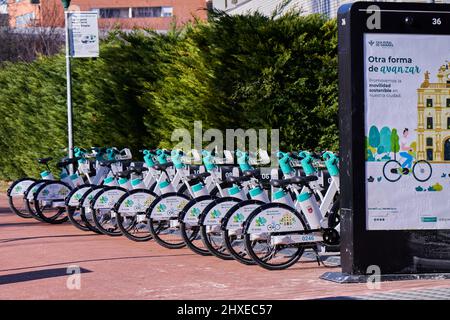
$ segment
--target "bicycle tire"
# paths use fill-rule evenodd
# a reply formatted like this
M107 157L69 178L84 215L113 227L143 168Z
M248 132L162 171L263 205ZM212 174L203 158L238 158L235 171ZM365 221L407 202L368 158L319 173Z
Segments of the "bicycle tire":
M401 163L396 160L388 160L383 166L383 175L386 180L390 182L396 182L400 180L402 176L402 174L398 174L398 178L396 179L391 179L387 177L385 172L386 168L387 167L389 163L396 163L400 169L401 167Z
M162 202L166 199L170 197L178 197L188 202L191 198L182 193L175 192L171 192L159 196L155 199L147 210L146 214L149 220L149 229L152 236L155 241L160 245L166 248L171 249L178 249L187 246L183 238L180 233L180 240L175 240L178 242L169 242L162 238L161 233L163 231L170 229L170 221L174 220L178 221L179 212L181 212L185 205L176 213L174 213L173 217L164 217L164 219L156 219L151 216L155 216L154 210L158 210L156 206L163 204Z
M116 186L112 187L105 187L99 192L95 195L91 202L90 207L92 211L93 215L93 220L97 229L102 233L109 236L115 237L122 236L122 232L114 221L112 217L115 212L113 211L113 207L105 209L109 211L111 219L110 220L113 227L109 228L105 228L102 224L102 221L100 221L100 217L104 217L106 214L100 211L103 209L95 208L96 202L107 192L116 190L120 191L124 193L128 191L126 189L119 187ZM116 219L117 221L117 216Z
M208 256L212 255L210 251L206 248L205 249L196 244L199 242L203 245L203 240L197 238L200 234L200 226L193 223L198 223L198 214L196 217L194 213L192 213L191 218L193 221L188 228L188 221L185 221L186 215L191 214L194 206L198 205L196 212L202 213L200 212L212 201L217 198L216 196L206 195L192 199L183 209L180 213L178 218L180 223L180 228L181 234L188 248L194 252L200 255L204 256ZM187 231L191 231L190 235Z
M135 235L130 232L130 228L125 226L123 222L124 222L124 218L122 214L119 209L124 201L129 197L139 193L147 194L148 195L153 196L154 200L157 196L155 193L146 189L135 189L130 191L129 191L122 196L115 205L114 210L116 213L117 220L117 224L123 235L129 239L133 241L140 242L148 241L152 239L152 236L149 230L149 226L147 226L148 234L141 237ZM137 222L135 218L132 222L134 228ZM147 207L143 212L145 215L148 208ZM136 212L135 217L142 212Z
M428 181L431 177L433 172L431 164L428 161L424 160L418 160L413 166L412 170L414 178L418 181L420 182L424 182ZM416 174L415 169L417 164L419 164L420 163L424 163L429 167L430 171L430 172L429 176L425 179L419 179Z
M13 196L12 194L17 186L21 188L19 185L20 183L29 182L33 183L37 180L33 178L22 178L13 182L9 187L7 191L8 203L10 210L18 216L22 218L27 219L33 218L33 216L29 211L26 205L23 193L19 196ZM19 199L24 206L24 210L19 209L17 205L14 203L14 199Z
M66 194L60 195L64 198L58 200L63 203L65 203L63 207L58 208L57 212L51 217L47 217L44 213L46 206L40 206L40 201L38 198L41 192L44 192L44 189L51 185L60 185L65 188L70 192L71 188L68 184L62 181L53 181L49 180L40 185L37 189L33 196L34 200L34 208L36 213L42 221L46 222L50 224L59 224L67 222L69 218L68 218L67 214L63 216L66 211L65 200Z
M81 198L78 199L74 198L76 205L71 205L71 199L75 196L80 196L76 193L84 188L88 188L83 194L89 191L89 189L96 186L92 184L83 184L85 185L78 186L72 189L68 196L67 196L65 201L67 210L67 215L69 219L73 226L83 231L92 231L83 219L82 217L81 210L80 202ZM75 219L75 214L78 209L80 218L81 219Z
M213 234L218 232L208 232L209 225L206 224L206 220L209 216L209 213L215 208L228 202L234 203L238 203L242 201L241 199L233 197L225 197L223 198L219 198L210 203L203 211L199 217L200 233L202 240L204 244L213 255L221 259L226 260L232 260L233 256L228 252L226 246L222 243L220 246L216 247L210 239L215 235ZM220 234L215 236L220 239L221 242L223 242L223 231L220 227L220 222L218 225L220 229ZM225 213L223 216L227 215Z
M99 192L106 186L100 185L94 185L96 186L92 186L89 190L84 193L79 202L80 202L80 215L81 219L88 229L93 232L98 234L102 234L103 233L99 230L97 228L94 221L92 219L92 222L87 218L86 213L86 208L90 208L91 207L86 207L87 203L86 202L88 201L90 206L90 202L93 198L95 194L91 196L91 193L95 192Z
M292 248L296 250L295 252L289 260L283 263L276 264L268 263L271 261L266 257L270 257L268 253L264 258L260 258L254 250L255 245L252 243L251 234L247 232L250 227L252 222L259 214L265 210L271 209L278 208L291 212L299 220L304 231L308 230L307 224L305 222L301 214L291 207L285 204L279 203L270 203L261 206L251 213L246 221L244 226L244 230L245 246L247 251L256 264L257 264L265 269L273 271L274 270L283 270L288 268L298 262L304 252L305 247L303 245L291 246L283 246L283 248ZM275 234L281 233L280 231ZM303 230L299 230L299 232Z
M223 238L228 251L235 260L245 265L252 265L256 264L246 251L244 247L244 252L237 252L234 247L232 237L227 226L229 221L238 210L244 211L246 210L242 208L248 205L251 211L251 207L257 205L257 206L264 205L265 202L258 200L253 199L249 200L246 200L238 203L229 210L225 216L222 221ZM242 220L247 219L243 215ZM246 240L244 239L242 234L242 241ZM244 243L245 248L245 242Z

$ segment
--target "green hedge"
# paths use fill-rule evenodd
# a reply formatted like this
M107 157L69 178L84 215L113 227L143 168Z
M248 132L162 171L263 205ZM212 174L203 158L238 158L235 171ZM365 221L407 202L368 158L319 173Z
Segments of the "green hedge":
M171 146L170 138L173 129L182 127L192 129L193 120L202 120L204 129L211 128L280 128L282 148L286 150L296 149L337 148L337 45L336 22L316 15L306 16L290 13L277 19L272 19L256 14L248 16L215 15L206 23L197 23L164 35L148 31L136 30L130 33L114 32L101 44L101 57L97 59L72 59L74 126L75 144L85 146L99 145L128 146L135 152L141 147ZM26 175L35 175L40 171L35 158L42 156L62 157L66 143L65 58L61 54L51 57L42 57L31 63L7 63L0 67L0 116L3 120L0 129L0 179L11 179Z

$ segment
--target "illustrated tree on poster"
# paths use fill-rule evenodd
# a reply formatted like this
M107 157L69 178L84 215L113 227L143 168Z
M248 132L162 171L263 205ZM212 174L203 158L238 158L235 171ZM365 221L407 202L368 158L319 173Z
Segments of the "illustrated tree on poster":
M378 151L383 151L381 147L381 149L379 149L380 143L380 133L377 127L375 126L371 126L369 132L368 142L369 144L368 150L372 153L373 159L372 161L377 161L375 155L380 152Z
M397 129L393 128L391 134L391 152L395 153L394 154L394 158L396 161L396 156L397 154L400 150L399 137L397 131Z
M387 127L383 127L380 132L380 144L378 148L378 153L380 154L384 153L384 155L381 160L390 160L391 146L391 130Z

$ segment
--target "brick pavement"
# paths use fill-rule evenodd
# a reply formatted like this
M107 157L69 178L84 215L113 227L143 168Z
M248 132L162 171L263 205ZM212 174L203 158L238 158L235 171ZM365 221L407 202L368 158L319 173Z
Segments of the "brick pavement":
M22 219L12 214L7 207L6 197L0 194L0 299L300 299L341 297L410 290L450 287L450 280L422 280L391 282L382 282L380 290L369 290L365 284L338 284L318 279L325 271L339 271L337 268L318 267L316 262L304 261L287 270L272 272L253 266L245 266L233 261L223 261L216 258L199 256L186 249L168 250L153 242L135 243L123 237L116 238L84 232L75 228L68 223L63 225L50 225L28 219ZM69 290L66 285L67 279L66 268L71 265L82 267L81 290Z

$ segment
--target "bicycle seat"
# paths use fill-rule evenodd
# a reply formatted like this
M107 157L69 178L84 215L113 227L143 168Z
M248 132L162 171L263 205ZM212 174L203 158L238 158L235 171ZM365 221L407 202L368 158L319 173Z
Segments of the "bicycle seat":
M42 164L46 164L52 160L54 159L51 157L47 157L45 158L40 158L38 159L38 163Z
M231 183L239 183L241 182L250 180L251 176L228 176L226 180Z
M148 168L144 167L139 168L135 167L131 167L129 170L129 171L137 174L140 175L145 171L148 171Z
M99 161L99 165L102 166L109 166L113 163L117 161L114 160L101 160L103 161Z
M243 174L244 176L249 178L253 177L257 179L259 179L261 175L260 174L260 170L258 169L253 169L251 170L247 170L243 172Z
M75 164L82 158L78 157L73 157L75 158L66 158L57 163L57 167L61 168L66 166L70 164Z
M295 177L287 179L279 180L274 180L270 181L270 184L275 187L283 187L290 184L297 184L306 186L309 182L316 181L317 181L319 177L311 175L313 176L299 177Z
M270 181L270 185L272 185L274 187L281 188L290 184L291 183L290 179L278 180L280 179L275 179Z
M116 176L121 178L125 178L129 177L129 176L132 172L132 170L123 170L125 171L118 172L116 175Z
M301 177L295 177L288 179L290 184L306 185L310 182L319 180L317 176L303 176Z
M156 164L152 167L156 170L163 171L167 169L167 168L172 166L173 164L172 162L168 162L164 164Z
M199 178L205 178L211 175L210 174L209 172L204 172L202 173L196 174L192 174L187 176L187 179L192 180Z

